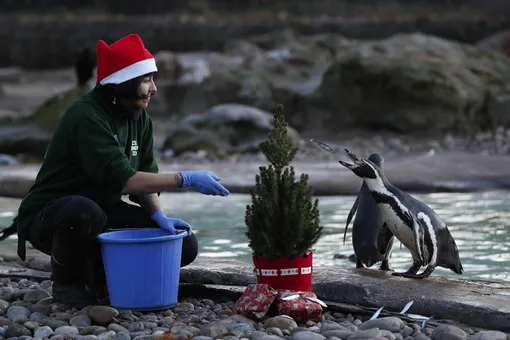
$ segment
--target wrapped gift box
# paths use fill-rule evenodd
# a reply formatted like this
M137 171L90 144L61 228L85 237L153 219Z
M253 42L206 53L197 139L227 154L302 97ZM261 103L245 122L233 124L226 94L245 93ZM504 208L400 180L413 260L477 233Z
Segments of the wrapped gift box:
M278 292L266 284L252 284L248 285L241 297L235 302L234 311L237 313L253 319L262 319L268 312L276 298Z
M278 295L275 300L277 312L280 315L288 315L298 322L305 322L309 320L317 322L321 320L323 306L328 307L325 303L318 299L314 293L309 291L302 292L300 291L286 290L281 289L277 290Z

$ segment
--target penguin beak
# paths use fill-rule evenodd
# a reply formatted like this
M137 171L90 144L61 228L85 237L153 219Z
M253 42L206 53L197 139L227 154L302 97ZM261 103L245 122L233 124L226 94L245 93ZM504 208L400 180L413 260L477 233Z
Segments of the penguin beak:
M345 167L349 168L351 170L360 166L363 164L363 161L347 149L344 148L344 150L347 154L349 158L353 161L353 164L350 164L341 160L339 160L339 163Z

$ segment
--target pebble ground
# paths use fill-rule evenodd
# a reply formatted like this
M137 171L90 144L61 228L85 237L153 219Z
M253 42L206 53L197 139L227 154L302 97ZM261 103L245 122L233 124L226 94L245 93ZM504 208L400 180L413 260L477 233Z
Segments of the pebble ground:
M297 322L293 319L285 316L268 316L264 320L256 321L234 313L233 308L235 301L218 302L208 299L188 299L181 301L173 308L155 313L143 313L117 310L107 306L90 306L80 310L68 308L51 297L51 281L38 282L25 279L11 279L5 278L0 281L0 339L46 339L59 340L72 339L131 340L160 339L175 340L179 339L208 340L222 339L227 340L277 340L281 339L300 340L335 340L342 339L411 340L445 339L458 340L510 340L510 335L498 331L482 330L450 324L428 325L422 329L420 322L412 323L406 322L396 317L382 317L369 321L370 316L352 315L325 310L320 322L309 321L305 323Z

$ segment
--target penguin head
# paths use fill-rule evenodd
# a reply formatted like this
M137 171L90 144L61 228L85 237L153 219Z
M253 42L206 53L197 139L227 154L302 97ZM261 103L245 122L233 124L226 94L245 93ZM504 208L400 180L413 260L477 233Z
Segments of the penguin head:
M344 150L352 161L352 164L339 160L339 163L350 170L359 177L365 179L375 179L379 178L384 177L380 169L373 161L360 158L355 155L347 149ZM372 154L371 157L377 161L381 161L380 163L382 166L382 157L377 154Z

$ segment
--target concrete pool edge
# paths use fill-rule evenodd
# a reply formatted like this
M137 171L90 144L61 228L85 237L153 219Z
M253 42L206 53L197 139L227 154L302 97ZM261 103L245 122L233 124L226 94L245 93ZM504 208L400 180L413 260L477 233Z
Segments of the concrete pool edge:
M494 190L510 190L510 179L508 175L510 168L510 158L506 156L492 156L459 152L442 152L430 156L418 155L413 156L389 157L385 161L385 171L388 178L394 185L406 191L418 193L447 192L470 192ZM309 174L309 182L313 187L315 196L342 195L350 195L357 194L362 181L350 171L340 165L335 161L294 161L297 179L301 173ZM160 172L174 172L184 170L210 170L222 178L221 182L232 193L249 193L249 189L255 185L255 175L259 172L258 168L266 162L257 162L237 163L225 161L219 162L175 163L160 163ZM0 197L22 198L33 183L41 164L34 165L3 167L0 176Z
M408 312L438 319L453 320L473 327L510 332L510 296L496 294L501 292L510 293L510 284L482 281L466 280L433 276L423 280L415 280L392 276L388 273L374 269L360 269L329 266L325 267L315 267L313 273L313 290L320 299L335 303L377 308L384 307L385 311L399 312L410 300L415 301ZM198 258L193 264L181 269L180 283L185 284L193 284L232 287L243 287L256 281L252 265L242 261L216 259L210 260ZM27 252L27 261L23 262L17 258L16 251L1 249L0 254L6 264L0 265L0 275L4 277L27 277L41 280L49 279L49 257L32 249ZM16 262L25 268L9 266L9 262ZM239 290L232 294L239 294Z

